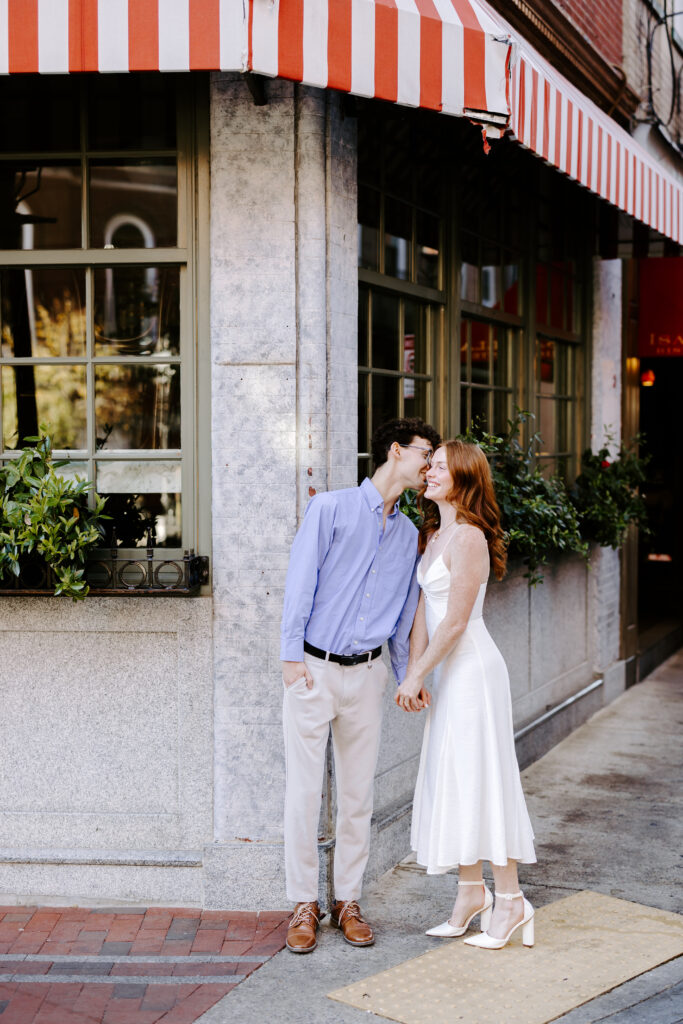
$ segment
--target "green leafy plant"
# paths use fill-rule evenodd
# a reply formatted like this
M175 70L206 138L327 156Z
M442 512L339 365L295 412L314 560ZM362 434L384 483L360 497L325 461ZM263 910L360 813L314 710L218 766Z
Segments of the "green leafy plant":
M557 476L545 476L537 462L536 456L541 442L540 434L534 432L526 446L519 441L522 424L533 418L533 414L519 410L509 423L507 434L495 436L474 424L462 438L478 443L490 459L496 494L501 511L502 524L507 536L508 553L511 558L521 559L527 570L524 574L531 586L543 581L541 567L557 554L578 554L587 559L589 549L580 532L579 517L569 497L563 480Z
M418 491L414 489L406 489L401 495L399 499L399 510L407 516L419 530L423 520L423 514L418 502Z
M90 590L84 578L84 567L88 553L101 541L103 532L101 521L108 517L103 514L106 499L95 496L95 508L88 508L87 495L93 484L85 480L64 478L57 471L68 462L52 460L52 442L45 427L41 425L39 437L27 437L21 455L0 469L0 579L9 573L19 577L23 565L33 558L40 558L52 571L56 581L55 594L69 596L76 600L84 599Z
M581 456L581 472L570 492L570 497L579 517L582 535L588 540L616 549L620 546L630 525L634 524L647 534L647 511L645 501L637 490L646 480L645 469L651 457L639 453L644 440L642 435L637 435L627 445L621 444L615 456L609 451L614 441L613 435L606 433L605 443L596 454L588 448Z

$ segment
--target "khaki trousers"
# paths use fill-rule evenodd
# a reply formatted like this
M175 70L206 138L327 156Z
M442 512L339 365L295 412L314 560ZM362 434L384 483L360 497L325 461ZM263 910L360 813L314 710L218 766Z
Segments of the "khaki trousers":
M303 678L284 690L283 717L286 764L286 786L284 832L287 897L294 902L318 900L318 859L317 838L328 735L332 731L338 806L334 863L335 897L345 901L359 898L369 851L374 779L380 740L383 696L388 680L388 672L381 657L353 666L343 666L306 655L305 662L314 680L313 689L308 689Z

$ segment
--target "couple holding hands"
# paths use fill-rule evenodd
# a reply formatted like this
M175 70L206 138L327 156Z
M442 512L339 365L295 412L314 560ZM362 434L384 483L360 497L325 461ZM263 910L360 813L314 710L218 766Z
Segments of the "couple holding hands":
M509 681L505 662L484 625L482 608L491 567L498 579L505 573L506 555L489 465L479 446L458 440L442 442L434 428L418 419L395 419L377 428L371 440L375 474L358 487L318 494L310 502L292 547L286 585L282 626L283 717L287 774L284 825L287 896L296 904L286 939L290 951L303 954L315 949L319 922L317 836L327 739L332 731L338 804L334 866L335 901L330 909L331 920L351 945L370 946L375 937L358 904L369 850L374 778L379 748L383 699L389 673L380 654L386 641L398 686L395 701L406 713L428 709L413 808L411 843L419 863L434 875L458 866L458 893L450 918L426 933L438 937L462 936L478 914L482 931L464 941L490 950L503 947L520 927L525 945L533 945L533 909L518 888L517 862L535 863L533 834L522 791L514 744ZM419 531L399 510L398 499L406 488L423 489L424 521ZM492 863L496 899L482 879L482 860ZM431 694L424 686L432 672Z

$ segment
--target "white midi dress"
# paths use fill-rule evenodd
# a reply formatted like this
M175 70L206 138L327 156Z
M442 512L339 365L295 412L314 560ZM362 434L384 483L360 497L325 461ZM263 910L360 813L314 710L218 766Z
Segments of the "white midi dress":
M482 582L465 630L452 651L433 672L432 704L427 716L413 808L411 843L418 863L425 866L430 874L442 873L459 864L470 865L482 859L504 866L510 858L527 864L536 862L533 833L524 798L514 744L509 677L503 657L488 632L482 616L486 585ZM427 628L430 640L446 612L451 575L440 554L423 573L420 563L417 578L424 593Z

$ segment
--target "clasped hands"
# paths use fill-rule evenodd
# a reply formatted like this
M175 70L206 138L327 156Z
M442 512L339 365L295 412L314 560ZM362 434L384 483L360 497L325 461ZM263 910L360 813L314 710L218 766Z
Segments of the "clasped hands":
M420 711L430 706L431 702L431 695L428 690L424 687L422 680L417 676L408 672L402 683L398 688L395 697L395 701L399 707L408 712Z

